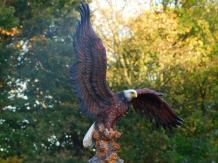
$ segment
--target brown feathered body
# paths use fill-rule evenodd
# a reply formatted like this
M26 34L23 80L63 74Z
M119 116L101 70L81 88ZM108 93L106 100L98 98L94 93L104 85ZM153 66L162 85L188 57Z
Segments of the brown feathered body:
M101 112L97 115L97 122L101 123L102 122L108 129L113 128L113 130L116 126L116 122L127 112L128 112L129 107L129 103L125 98L125 96L121 93L117 93L119 94L116 94L112 102L112 105L107 109Z
M75 58L76 62L71 69L71 76L75 92L78 98L81 110L84 113L94 120L103 123L109 129L115 127L117 120L125 114L131 106L137 111L143 115L155 120L157 126L161 126L169 128L175 127L181 124L181 119L176 116L176 115L165 101L160 98L161 94L152 90L146 88L142 89L135 90L137 93L137 99L136 97L131 100L128 100L124 92L116 93L112 92L108 85L106 81L106 73L107 65L106 52L105 48L102 43L101 39L95 33L90 22L90 10L88 5L82 4L80 12L81 18L80 22L78 24L76 32L74 38Z

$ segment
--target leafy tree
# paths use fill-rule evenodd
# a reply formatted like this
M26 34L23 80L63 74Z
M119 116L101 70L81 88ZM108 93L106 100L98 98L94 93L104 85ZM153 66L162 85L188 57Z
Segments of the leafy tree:
M87 154L82 157L83 153L81 141L85 131L83 127L88 128L87 120L81 117L73 95L69 71L70 66L73 62L73 49L72 38L78 15L78 11L80 1L64 1L60 0L48 1L25 1L18 0L14 1L5 1L1 11L3 16L1 22L1 50L3 55L1 59L2 78L1 83L3 91L1 94L0 133L0 157L5 159L14 156L28 162L53 162L74 161L78 160L87 161ZM9 34L14 28L17 30L14 34Z
M116 27L112 26L113 21L106 21L111 20L108 12L101 14L106 18L102 21L107 22L109 31L113 31L111 35L99 30L104 39L109 50L109 72L108 77L114 89L145 87L151 87L164 93L166 98L176 110L185 120L185 127L175 131L176 132L152 131L155 129L133 112L120 122L120 130L124 132L121 142L121 155L128 161L136 160L140 162L210 162L218 159L216 155L218 150L215 139L216 135L217 101L217 44L217 15L209 16L217 12L217 3L206 3L202 2L199 6L184 6L176 8L167 8L163 11L149 10L132 19L127 22L123 23L122 16L115 16ZM128 32L124 36L120 36L119 22L122 22L123 30ZM126 142L131 142L127 146ZM113 57L110 59L111 53Z

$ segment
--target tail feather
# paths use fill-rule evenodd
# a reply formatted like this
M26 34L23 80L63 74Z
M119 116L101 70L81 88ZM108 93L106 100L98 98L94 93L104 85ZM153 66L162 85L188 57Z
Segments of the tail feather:
M90 147L93 145L93 141L92 137L95 130L95 124L94 122L87 132L83 140L83 145L85 148Z

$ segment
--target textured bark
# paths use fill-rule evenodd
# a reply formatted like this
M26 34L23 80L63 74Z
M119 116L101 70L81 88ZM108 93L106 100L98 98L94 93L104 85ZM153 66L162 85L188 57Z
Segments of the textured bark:
M103 124L99 124L97 127L97 128L93 135L93 139L95 140L96 150L96 155L91 158L88 162L89 163L124 163L124 161L118 157L117 153L120 148L120 145L114 141L121 136L121 133L117 131L112 129L108 130Z

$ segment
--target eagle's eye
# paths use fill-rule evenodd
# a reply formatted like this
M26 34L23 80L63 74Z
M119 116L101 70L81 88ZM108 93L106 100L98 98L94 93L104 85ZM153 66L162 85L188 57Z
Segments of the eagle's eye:
M132 96L133 95L137 94L135 92L131 92Z

